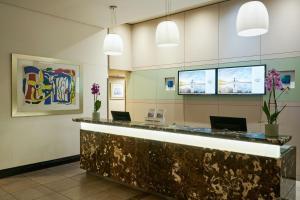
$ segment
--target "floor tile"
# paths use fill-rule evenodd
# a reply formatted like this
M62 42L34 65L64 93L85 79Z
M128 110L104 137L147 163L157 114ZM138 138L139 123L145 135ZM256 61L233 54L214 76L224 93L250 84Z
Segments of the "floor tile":
M28 178L24 179L19 179L18 181L3 185L3 186L0 187L5 191L9 193L18 192L18 191L33 187L40 185L36 182Z
M166 198L156 196L152 195L148 195L150 196L147 196L141 199L142 200L166 200Z
M6 192L0 188L0 197L5 194L8 193Z
M73 165L80 168L80 161L76 162L70 163Z
M120 200L124 200L129 199L137 195L142 194L142 192L140 191L135 190L128 187L123 186L119 185L120 186L110 188L107 192L113 194L114 194L119 197Z
M30 188L24 190L12 193L13 196L18 200L32 200L49 195L51 195L56 194L53 191L43 186L38 186Z
M83 198L85 200L120 200L120 197L110 193L103 192L101 193L97 193L87 197Z
M0 190L0 200L15 200L15 198L10 194L1 189Z
M18 175L14 176L5 178L0 178L0 186L1 186L17 182L21 180L23 180L27 178L23 175Z
M33 172L28 172L24 174L23 175L27 177L41 175L41 174L46 173L50 170L47 169L40 169L42 170L31 171Z
M57 173L51 171L46 169L47 170L40 170L38 171L25 174L25 176L26 176L36 182L37 182L41 184L45 184L60 180L65 179L65 177L57 174Z
M57 167L49 168L50 171L55 173L56 174L61 176L70 177L75 176L80 174L85 173L85 170L83 170L76 166L69 164L67 165L59 166Z
M16 200L16 198L14 198L11 194L7 194L5 195L0 197L1 200Z
M142 200L152 195L149 194L144 192L145 193L141 193L132 197L131 197L128 199L126 200Z
M68 190L77 186L80 186L81 183L79 181L68 178L66 178L64 179L52 182L45 184L43 185L50 189L57 192L62 192Z
M62 194L69 198L74 200L85 199L90 196L95 195L98 193L100 193L103 191L107 192L111 187L115 187L117 186L113 183L108 183L108 182L101 179L102 180L100 180L85 184L81 184L81 186L78 186L66 191L62 192L61 194Z
M145 193L140 193L136 195L136 191L134 189L131 193L130 197L128 197L128 191L127 194L123 196L117 193L116 193L112 190L105 190L101 192L100 192L84 198L84 200L141 200L143 196L144 197L145 197ZM132 189L127 189L130 190ZM138 198L133 198L136 197ZM143 195L140 195L141 194Z
M99 180L100 178L101 177L94 176L87 173L82 173L84 174L81 174L70 177L71 179L79 181L82 185L83 184L94 182Z
M70 200L68 198L62 195L58 194L53 194L51 195L43 196L43 197L36 199L39 200Z

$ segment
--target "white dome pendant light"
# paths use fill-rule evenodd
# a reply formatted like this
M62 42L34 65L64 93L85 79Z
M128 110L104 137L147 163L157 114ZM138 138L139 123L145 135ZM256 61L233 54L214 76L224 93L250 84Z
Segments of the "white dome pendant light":
M169 16L171 8L171 0L166 0L166 15L167 19L164 21L159 23L156 30L156 43L158 47L167 47L178 46L180 42L180 39L179 30L176 23L174 21L168 20L168 16Z
M267 9L263 3L259 1L251 1L246 3L241 6L238 12L236 23L237 33L240 36L246 37L257 36L262 35L268 32L269 26L269 15Z
M107 34L104 40L103 49L105 55L115 56L124 54L123 53L123 41L120 35L119 35L115 33L111 33ZM118 7L116 6L110 6L111 12L112 12L111 16L112 26L114 27L116 23L116 14L115 9Z

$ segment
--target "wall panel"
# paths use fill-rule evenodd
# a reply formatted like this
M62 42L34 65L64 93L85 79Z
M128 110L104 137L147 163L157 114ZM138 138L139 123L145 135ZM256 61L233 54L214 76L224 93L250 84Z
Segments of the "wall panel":
M185 12L185 62L193 62L207 60L214 60L218 59L218 29L219 5L212 5L214 6L209 6Z
M219 29L220 39L220 59L229 58L237 58L253 56L260 54L260 42L259 37L238 37L236 30L236 19L239 8L245 1L243 0L230 0L232 1L227 1L221 4L220 5L220 25Z
M269 32L262 36L262 54L269 54L291 52L295 51L300 52L300 28L299 30L300 24L300 0L286 0L282 1L278 0L265 0L264 2L268 8L270 20L270 25Z
M132 60L133 68L142 68L147 66L151 66L155 65L155 28L157 23L156 19L152 21L148 21L143 23L135 24L132 28L132 54L133 52Z

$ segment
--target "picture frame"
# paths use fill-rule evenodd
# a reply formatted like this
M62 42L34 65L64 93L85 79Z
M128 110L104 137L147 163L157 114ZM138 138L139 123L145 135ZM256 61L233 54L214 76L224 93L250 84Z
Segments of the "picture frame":
M121 100L125 99L125 88L124 84L120 83L111 83L110 86L110 99L115 100Z
M175 91L175 77L166 77L165 80L165 90L168 91Z
M41 116L50 115L73 114L78 114L83 112L83 100L82 75L81 66L73 62L59 59L26 55L16 54L11 54L12 64L12 89L11 93L12 99L12 117Z
M294 89L295 87L295 70L290 70L286 71L279 71L280 73L281 79L283 87L289 87L290 89Z

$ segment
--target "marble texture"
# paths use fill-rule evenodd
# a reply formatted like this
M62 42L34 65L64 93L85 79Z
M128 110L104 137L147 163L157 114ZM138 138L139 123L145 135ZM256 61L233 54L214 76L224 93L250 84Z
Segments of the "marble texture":
M90 118L74 118L73 121L76 122L81 122L99 124L118 126L125 127L138 128L163 131L179 133L186 134L198 135L210 137L222 138L235 140L246 141L256 142L268 144L283 145L291 140L291 136L281 135L277 137L269 137L262 133L242 132L230 131L226 131L214 130L207 128L192 127L180 125L158 124L149 123L145 122L125 122L102 119L99 121L94 121Z
M281 158L277 159L216 150L202 148L149 140L93 132L81 130L81 161L80 165L83 169L101 176L104 176L124 184L141 189L149 192L161 194L171 198L196 200L197 199L230 199L234 200L243 199L295 199L295 160L295 148L291 147L283 153Z

